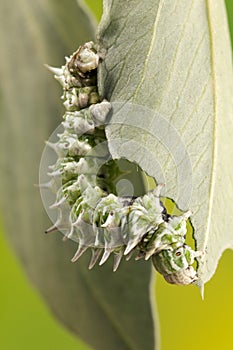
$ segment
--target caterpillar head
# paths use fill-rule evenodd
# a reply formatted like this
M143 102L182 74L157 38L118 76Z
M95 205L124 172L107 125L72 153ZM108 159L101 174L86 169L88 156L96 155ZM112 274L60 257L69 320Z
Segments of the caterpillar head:
M167 282L173 284L186 285L195 282L197 279L197 274L195 270L192 265L196 257L199 256L199 253L195 251L185 244L177 248L170 248L165 250L161 250L158 254L154 254L152 257L153 264L157 271L162 274Z
M86 74L84 73L86 73L97 69L99 62L99 56L97 53L96 46L93 42L89 42L79 47L77 51L73 54L68 64L69 71L74 75L80 75L80 73Z

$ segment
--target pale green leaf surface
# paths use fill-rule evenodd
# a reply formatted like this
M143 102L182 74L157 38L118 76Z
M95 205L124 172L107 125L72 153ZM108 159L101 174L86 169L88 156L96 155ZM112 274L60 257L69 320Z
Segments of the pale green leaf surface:
M193 213L192 219L198 250L205 252L199 260L199 284L201 285L210 279L215 270L222 251L228 247L233 247L232 201L233 197L232 165L231 156L233 149L232 67L231 52L224 2L212 0L155 0L141 1L105 0L104 13L99 32L99 39L106 52L106 57L102 64L100 74L100 87L102 95L114 103L113 113L107 133L113 158L126 158L136 163L149 175L154 177L157 181L167 183L164 195L173 199L182 210L192 209ZM140 107L127 107L126 102L144 106L144 110ZM115 104L120 101L120 105Z
M87 269L89 257L88 253L73 265L70 260L78 246L72 242L63 243L59 234L45 236L43 231L51 225L43 208L38 188L33 187L38 181L39 165L44 143L56 126L61 123L64 110L60 101L61 88L42 64L63 65L65 55L69 55L82 43L94 38L93 26L85 12L77 6L77 2L73 0L56 1L52 0L18 0L0 1L0 40L1 44L0 85L0 145L1 149L0 162L1 179L0 186L1 195L0 200L1 210L7 235L30 278L43 296L50 308L63 323L96 350L153 349L154 340L152 316L149 299L150 265L145 263L122 263L118 273L112 273L112 261L102 267L97 266L92 272Z

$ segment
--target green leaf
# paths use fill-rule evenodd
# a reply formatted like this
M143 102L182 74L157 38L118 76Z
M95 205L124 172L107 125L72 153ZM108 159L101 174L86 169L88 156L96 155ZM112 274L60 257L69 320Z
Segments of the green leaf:
M231 36L231 43L233 47L233 40L232 42L233 32L233 19L232 15L233 11L233 4L231 0L225 0L226 7L228 16L229 27Z
M100 20L102 15L102 11L103 1L101 0L94 0L96 1L90 0L85 0L85 2L90 8L98 20Z
M71 330L81 337L96 350L121 349L153 349L154 345L153 324L149 301L150 264L135 262L122 263L118 272L112 273L112 262L103 267L97 267L91 272L87 268L90 257L87 253L75 265L69 261L77 249L75 242L62 243L61 235L45 236L43 233L50 225L47 215L43 209L39 191L34 185L38 181L39 165L44 143L54 129L62 120L63 109L60 101L61 89L42 64L61 65L64 61L64 56L70 54L82 43L94 38L93 24L89 20L88 15L72 0L44 0L40 1L22 0L13 0L0 2L0 37L2 45L0 71L1 78L0 85L1 116L0 121L0 145L1 149L0 162L1 179L0 188L1 192L0 203L7 235L30 278L38 289L56 316Z
M154 177L157 181L166 183L165 196L172 198L182 210L191 209L197 247L203 254L199 261L199 285L203 285L213 274L223 250L229 247L233 248L232 199L233 195L232 166L231 156L233 148L232 134L233 132L232 73L231 49L224 5L224 1L204 0L195 1L185 0L167 1L163 0L133 1L129 2L105 0L104 13L99 32L99 40L105 48L106 56L102 64L100 74L100 88L102 95L113 102L114 109L113 116L106 130L113 158L126 158L136 163L149 175Z

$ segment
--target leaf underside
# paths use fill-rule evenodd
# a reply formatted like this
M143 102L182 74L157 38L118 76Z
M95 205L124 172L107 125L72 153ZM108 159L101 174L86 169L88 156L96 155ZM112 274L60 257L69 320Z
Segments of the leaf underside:
M90 23L88 15L72 0L44 0L40 1L14 0L0 2L1 27L0 34L2 46L0 72L1 76L0 87L1 114L0 121L0 146L2 151L0 158L1 181L0 186L1 194L0 203L7 234L28 275L58 318L71 330L81 337L94 349L122 349L153 349L154 340L152 316L149 298L150 264L141 262L122 262L121 267L117 273L112 273L112 261L102 267L97 267L91 272L87 268L90 257L87 252L76 265L69 262L77 248L76 244L70 241L63 244L60 234L45 237L43 233L50 225L47 215L43 210L38 188L33 187L38 181L39 164L45 140L49 138L50 133L61 123L64 110L60 101L61 88L43 67L44 62L58 67L64 63L64 56L70 54L81 44L94 38L94 25Z
M232 209L233 189L231 156L233 148L232 134L233 130L232 75L232 67L231 50L224 1L206 0L191 1L187 0L153 0L143 1L106 0L102 19L98 35L101 45L105 48L106 56L101 65L99 77L101 95L116 104L112 118L107 128L107 136L113 158L126 158L136 163L149 175L154 177L157 182L166 182L165 196L172 198L182 210L193 210L192 222L194 226L197 249L204 252L198 263L199 285L202 286L212 277L223 250L229 247L233 248L233 221Z

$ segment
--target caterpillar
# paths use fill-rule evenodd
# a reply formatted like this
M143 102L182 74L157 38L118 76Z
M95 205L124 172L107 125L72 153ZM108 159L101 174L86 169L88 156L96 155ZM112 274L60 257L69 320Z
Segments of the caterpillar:
M187 222L191 214L191 210L179 215L169 215L161 200L160 194L162 185L157 185L155 189L139 197L119 197L114 192L113 185L114 181L120 173L119 169L111 158L105 133L105 128L111 109L111 104L106 100L101 100L97 86L97 71L100 59L97 47L92 41L80 46L70 57L66 57L66 64L60 68L48 67L63 87L62 99L66 110L63 119L63 133L58 134L58 141L54 143L46 142L57 153L57 160L55 164L50 166L49 176L52 178L47 187L56 192L56 199L51 208L56 209L58 213L57 220L53 226L46 231L47 233L59 230L65 231L65 239L72 239L78 243L78 248L72 260L74 263L89 248L93 254L88 268L92 268L99 260L99 265L104 264L110 255L114 256L113 270L116 271L123 256L127 260L134 256L136 260L142 259L147 260L152 259L153 266L162 275L168 283L184 285L196 282L198 277L193 264L200 253L194 250L186 244Z

